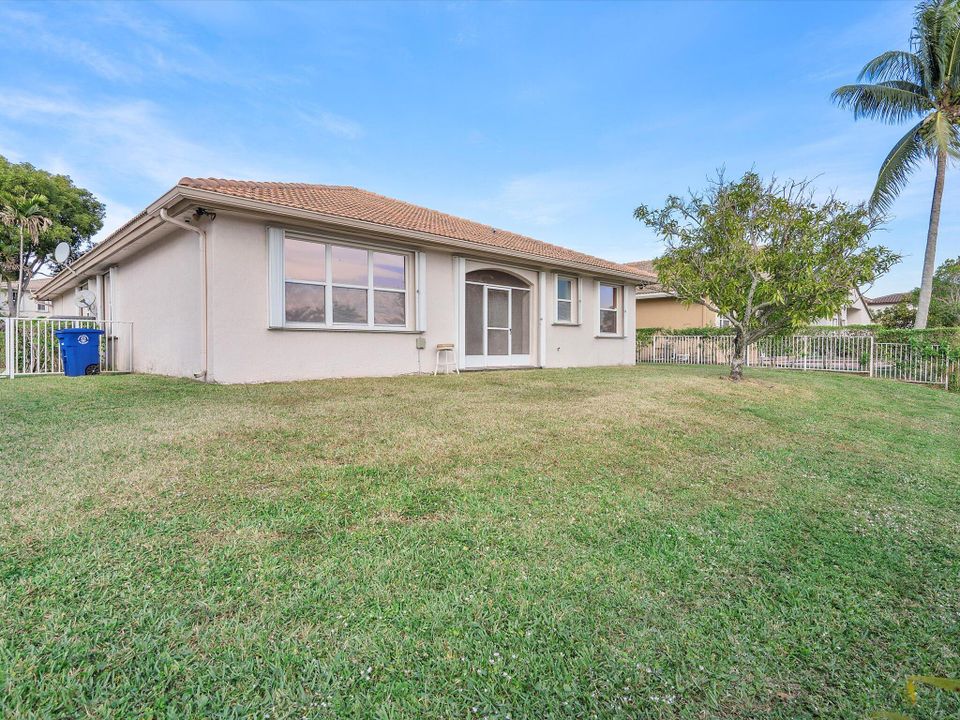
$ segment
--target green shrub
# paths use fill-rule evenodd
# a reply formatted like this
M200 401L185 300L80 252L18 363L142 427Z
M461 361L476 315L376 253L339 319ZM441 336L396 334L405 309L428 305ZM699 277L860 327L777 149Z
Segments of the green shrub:
M650 343L654 335L689 336L705 336L709 337L722 336L732 336L734 332L733 328L719 328L715 326L705 326L707 327L677 329L655 328L637 328L636 332L638 344L643 345Z

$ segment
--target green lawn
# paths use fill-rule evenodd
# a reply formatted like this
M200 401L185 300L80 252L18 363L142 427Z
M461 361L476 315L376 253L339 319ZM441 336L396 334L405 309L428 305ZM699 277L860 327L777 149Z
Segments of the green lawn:
M958 697L922 688L916 708L906 706L898 693L907 674L960 675L960 395L851 376L752 371L741 386L721 380L722 368L651 367L474 374L228 387L141 376L0 380L0 717L343 718L861 717L877 709L906 711L916 718L956 717Z

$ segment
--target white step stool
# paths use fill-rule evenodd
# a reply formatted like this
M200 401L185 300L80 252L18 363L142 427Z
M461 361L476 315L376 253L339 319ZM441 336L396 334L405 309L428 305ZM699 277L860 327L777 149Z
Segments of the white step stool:
M453 343L444 343L436 345L436 361L434 375L435 377L442 369L444 374L450 374L451 368L458 374L460 373L454 351L455 347Z

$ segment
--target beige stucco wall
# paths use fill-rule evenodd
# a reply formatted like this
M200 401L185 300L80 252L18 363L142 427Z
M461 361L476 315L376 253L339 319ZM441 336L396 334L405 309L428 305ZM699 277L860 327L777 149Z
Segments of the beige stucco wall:
M269 329L268 253L265 224L221 212L210 230L210 336L209 379L227 383L307 379L311 378L390 375L433 371L437 343L458 343L459 321L456 299L457 257L453 252L426 249L426 330L418 332L292 329ZM538 324L540 304L540 271L503 263L465 259L464 272L484 267L497 267L511 270L532 284L531 331L531 353L533 364L554 367L633 364L635 351L634 314L632 303L626 303L623 338L597 338L597 302L595 278L583 276L583 322L575 327L552 325L552 302L555 286L553 273L546 272L546 353L542 362L539 358ZM412 250L416 247L381 240L381 244ZM427 349L417 351L416 339L423 335ZM624 293L628 299L634 289L627 283Z
M622 338L599 337L599 279L586 275L580 275L581 292L579 325L556 324L554 306L556 286L556 273L547 273L547 302L545 367L568 367L626 365L635 364L636 340L635 306L632 300L635 286L627 283L622 291L624 314L622 322ZM565 276L570 276L569 272L560 272ZM608 284L618 284L606 279Z
M676 329L715 326L717 322L717 314L701 305L696 304L686 307L673 297L653 298L648 297L644 299L636 298L636 326L642 328L655 328ZM870 324L871 322L861 300L851 292L850 304L833 317L819 319L810 324L820 326L832 326L852 324Z
M35 289L32 282L19 305L18 316L25 318L34 318L47 317L52 314L53 310L49 302L43 303L43 310L38 309L40 301L37 300L35 293L38 288ZM5 283L0 286L0 305L3 315L7 315L8 305L13 303L16 293L16 281L14 281L9 298Z
M872 324L872 321L861 299L855 292L851 291L849 295L849 304L841 309L838 313L830 317L821 318L810 324L816 326L830 326L834 327L838 326Z
M138 253L125 259L114 271L114 320L132 323L133 371L145 373L190 377L200 369L201 326L200 321L200 263L199 244L196 234L175 228L171 233ZM54 299L54 314L65 316L75 316L79 313L74 301L74 290L70 289ZM91 288L98 287L99 277L90 277Z
M701 305L695 304L686 307L677 299L671 297L661 298L636 299L636 326L642 328L658 328L675 329L716 326L717 314Z
M419 247L391 239L363 241L386 247L423 252L425 260L425 331L376 331L269 328L269 271L267 222L222 211L208 228L208 381L241 383L358 376L383 376L433 371L437 343L458 343L460 327L457 281L459 273L483 267L499 267L516 273L531 283L531 363L551 367L633 364L635 348L633 286L624 282L625 313L622 338L598 338L597 278L581 274L580 323L574 326L554 325L555 272L547 270L459 256L451 251ZM134 371L192 378L201 368L200 244L196 234L171 227L169 234L116 264L113 271L114 320L132 322ZM54 311L60 315L76 316L73 288L55 298ZM418 351L416 344L422 336L427 348ZM544 327L545 344L539 341L540 327ZM99 278L93 276L90 287L95 289ZM545 324L540 324L541 307L545 312Z
M268 254L265 223L251 221L221 213L211 228L210 287L210 379L227 383L273 381L333 377L394 375L417 372L418 366L432 372L436 344L456 341L456 324L454 316L453 255L435 252L426 253L428 303L425 334L427 349L418 352L416 346L417 332L295 329L269 329Z

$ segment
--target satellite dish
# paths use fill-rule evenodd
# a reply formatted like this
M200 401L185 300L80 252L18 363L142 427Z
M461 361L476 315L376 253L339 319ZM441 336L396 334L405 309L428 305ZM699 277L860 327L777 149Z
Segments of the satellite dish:
M76 296L76 304L82 308L92 309L95 303L96 297L95 293L87 289L77 291Z
M54 258L57 263L63 264L68 260L70 252L70 245L65 242L61 242L56 247L54 253Z

